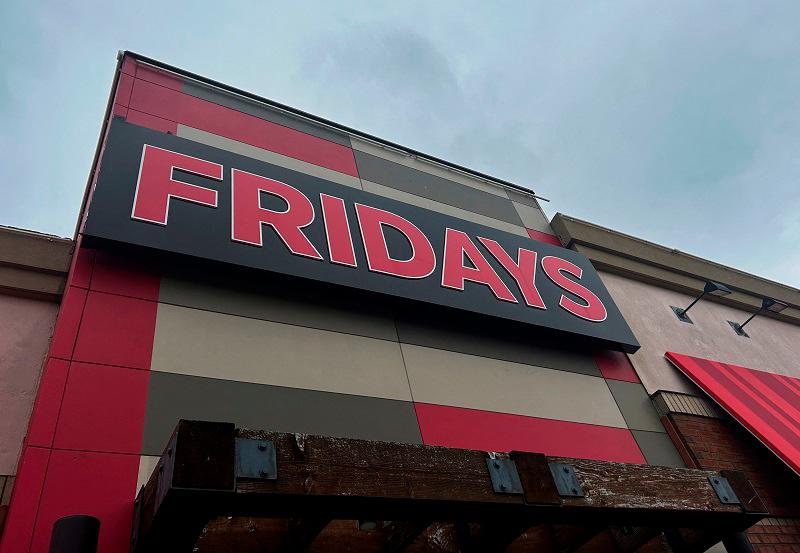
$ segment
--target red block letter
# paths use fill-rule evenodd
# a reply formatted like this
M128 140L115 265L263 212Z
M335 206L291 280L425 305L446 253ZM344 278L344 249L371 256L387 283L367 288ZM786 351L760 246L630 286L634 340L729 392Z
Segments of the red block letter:
M548 256L541 259L542 268L551 281L561 288L577 296L587 304L583 305L563 295L561 296L559 304L562 308L574 315L592 322L600 322L606 319L607 311L601 300L592 292L580 284L566 277L563 273L568 273L580 279L582 275L582 269L569 261L555 256Z
M514 261L508 253L494 240L478 237L480 241L507 271L517 284L527 305L542 309L547 309L535 284L535 278L537 262L537 252L522 248L518 248L518 260Z
M259 246L263 246L262 233L262 223L271 226L287 247L293 254L322 260L322 257L301 229L313 223L315 215L312 203L302 192L287 184L271 179L239 170L232 169L232 240ZM261 191L278 197L285 201L288 207L285 211L275 211L262 208L260 204Z
M327 243L331 262L353 267L357 266L344 200L324 194L320 194L321 204L325 226Z
M518 303L517 299L500 278L466 233L454 229L446 228L442 276L442 286L463 291L466 280L486 285L498 299L514 303ZM465 254L475 268L464 266L464 256Z
M175 180L172 175L176 169L222 181L222 165L145 144L143 150L131 218L163 225L167 225L170 198L175 198L215 208L217 207L217 191L207 188Z
M369 269L372 271L410 279L419 279L427 277L435 270L436 262L435 254L431 243L418 227L409 221L393 213L357 203L355 206ZM406 260L398 260L390 257L384 234L384 226L392 227L402 233L410 243L412 250L412 256Z

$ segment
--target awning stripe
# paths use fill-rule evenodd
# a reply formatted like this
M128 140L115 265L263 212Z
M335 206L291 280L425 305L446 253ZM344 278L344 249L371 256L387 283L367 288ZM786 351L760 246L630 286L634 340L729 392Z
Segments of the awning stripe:
M670 361L733 417L796 472L800 475L800 380L793 378L711 360L693 357L669 351L665 356Z

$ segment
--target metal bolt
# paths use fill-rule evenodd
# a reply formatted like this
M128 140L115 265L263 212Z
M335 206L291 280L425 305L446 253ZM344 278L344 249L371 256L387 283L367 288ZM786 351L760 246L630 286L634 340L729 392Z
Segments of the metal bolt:
M498 461L494 461L493 464L494 468L499 469L500 467L500 465Z
M723 496L723 501L728 501L728 497L727 496Z
M507 488L507 486L506 485L501 483L499 487L500 487L501 490L506 490Z
M569 473L569 468L567 467L563 467L563 471L566 473Z
M265 451L267 448L265 444L258 444L258 449L261 451Z
M259 474L262 477L266 477L268 475L267 471L263 470L261 470L260 469Z
M571 490L573 495L577 495L578 493L577 489L576 488L572 488L572 490Z
M718 479L714 479L714 483L717 484L719 484L719 480Z

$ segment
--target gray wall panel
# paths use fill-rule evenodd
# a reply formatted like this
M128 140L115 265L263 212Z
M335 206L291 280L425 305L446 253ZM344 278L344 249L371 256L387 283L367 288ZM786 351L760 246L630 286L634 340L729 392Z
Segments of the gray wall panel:
M665 429L659 419L655 406L648 396L642 384L615 380L607 380L608 385L629 428L637 430L665 433Z
M465 326L454 326L450 321L425 321L402 317L397 320L397 329L400 342L475 355L495 359L579 373L598 377L602 376L592 357L586 353L537 345L518 337L505 337L491 334L484 327L470 331Z
M525 226L527 228L551 234L555 234L543 212L537 207L533 207L516 202L512 202L514 206Z
M506 191L511 200L518 203L539 209L538 202L534 196L526 194L510 189Z
M423 157L414 156L405 151L371 141L365 140L355 136L351 136L352 149L394 162L401 165L427 173L504 198L509 198L506 187L500 185L488 179L484 179L472 174L455 169L451 167L427 160Z
M525 228L519 224L514 224L496 219L490 217L417 195L362 179L361 183L364 190L379 195L458 218L526 237L529 236Z
M349 147L351 146L349 137L345 134L315 123L300 117L270 107L266 105L247 98L227 93L194 81L183 80L182 91L187 94L202 99L290 128L333 142Z
M520 217L510 200L493 194L465 186L457 182L404 166L382 158L356 150L354 152L360 178L467 210L518 225L522 224Z
M150 379L142 451L143 455L160 455L179 419L188 419L231 422L238 426L284 432L294 432L406 443L422 443L413 403L407 402L236 382L152 371Z
M257 291L240 285L235 289L198 281L164 276L160 285L159 301L163 303L252 318L393 341L398 341L393 317L363 305L354 310L352 299L338 301L338 297L327 294L315 294L313 289L306 287L301 293L289 292L284 288L271 293L266 286Z
M633 430L631 431L648 464L654 465L684 468L685 465L668 435L666 433L662 433Z

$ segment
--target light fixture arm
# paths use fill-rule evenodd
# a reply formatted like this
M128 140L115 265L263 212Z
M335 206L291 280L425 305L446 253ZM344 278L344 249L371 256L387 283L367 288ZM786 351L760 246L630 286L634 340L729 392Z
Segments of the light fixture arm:
M756 312L751 315L745 322L740 325L739 324L739 329L743 329L751 320L764 311L765 307L762 307Z
M700 296L699 296L690 303L689 306L681 311L681 315L683 316L701 299L705 296L707 292L703 291Z

